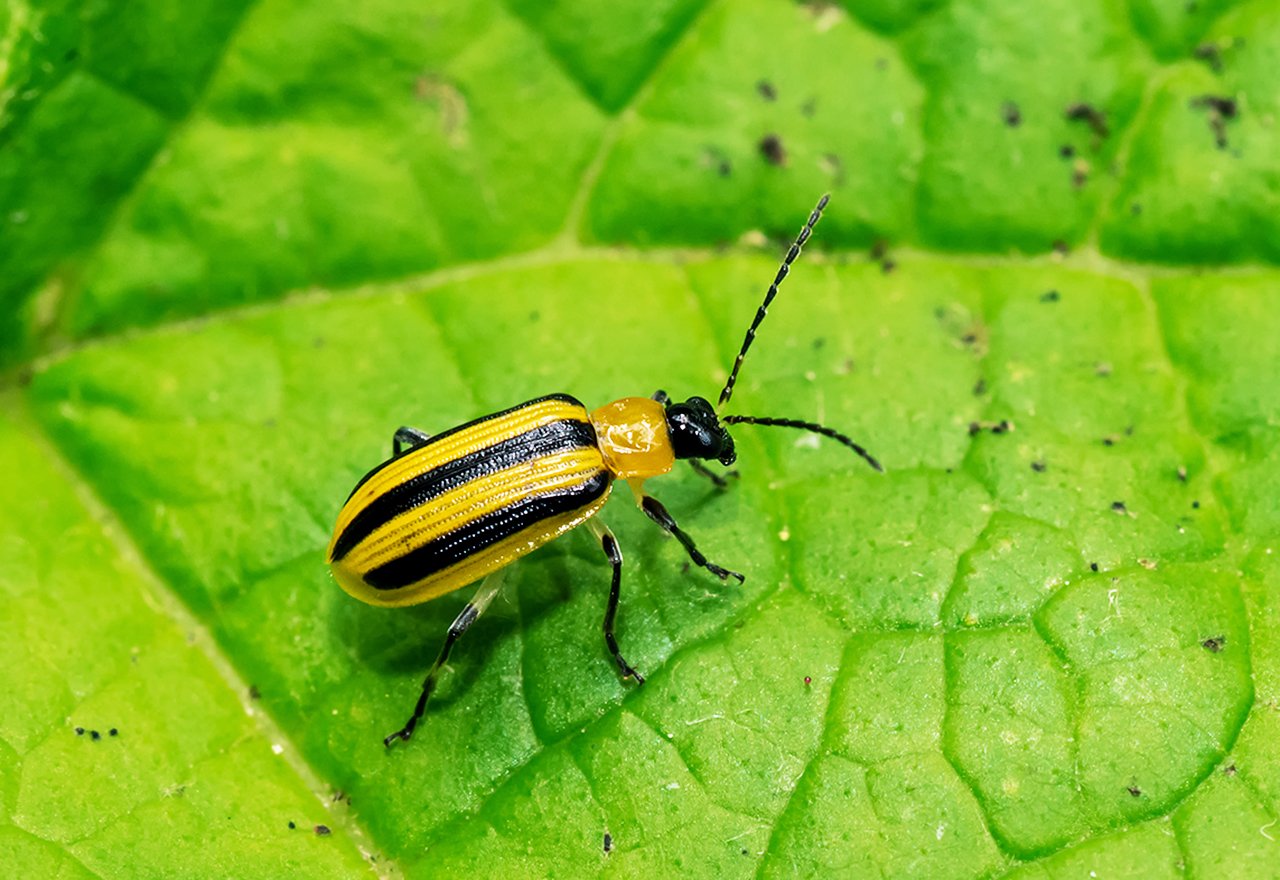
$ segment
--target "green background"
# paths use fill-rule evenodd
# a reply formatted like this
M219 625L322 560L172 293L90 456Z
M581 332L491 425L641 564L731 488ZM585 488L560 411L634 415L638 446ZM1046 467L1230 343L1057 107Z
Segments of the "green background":
M0 659L0 862L29 877L483 876L1280 877L1280 133L1280 9L1271 0L987 0L504 2L13 2L0 11ZM782 250L820 193L832 204L762 330L732 403L734 412L819 419L857 437L886 464L881 476L838 447L779 430L738 428L741 478L721 493L683 468L650 486L714 560L747 574L742 587L706 576L621 496L604 511L628 558L618 638L648 684L620 683L599 636L609 571L589 535L573 533L514 567L505 593L461 644L420 732L409 745L385 750L466 591L405 611L364 607L333 585L321 560L340 501L404 423L430 432L556 390L597 405L624 394L714 395Z

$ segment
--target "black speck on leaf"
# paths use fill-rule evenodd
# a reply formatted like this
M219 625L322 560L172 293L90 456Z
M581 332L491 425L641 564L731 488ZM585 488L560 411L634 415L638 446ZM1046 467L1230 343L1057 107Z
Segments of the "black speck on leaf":
M1090 565L1090 570L1095 573L1099 571L1099 564L1093 561Z
M608 854L613 850L613 839L611 834L606 831L603 835L603 853Z
M1033 471L1039 473L1045 472L1047 468L1047 464L1041 460L1035 460L1031 462L1030 466Z
M1090 129L1097 139L1104 139L1109 136L1109 128L1104 111L1087 102L1077 102L1069 105L1064 111L1065 118L1071 121L1079 121L1087 123Z
M1018 127L1022 121L1022 115L1019 107L1014 101L1006 101L1002 104L1001 111L1001 117L1006 126L1013 128Z
M97 741L101 739L101 734L96 730L90 730L89 733L92 740Z
M78 726L74 728L75 735L81 736L85 733L85 729Z
M1142 790L1135 784L1128 787L1127 790L1131 796L1136 798L1142 796Z
M314 832L316 836L323 837L331 835L331 830L327 825L321 824L314 825Z
M1064 144L1059 147L1058 153L1060 157L1064 159L1068 159L1075 156L1075 147L1070 144Z
M765 160L770 164L781 167L786 165L787 155L781 139L778 135L770 133L764 136L758 144L758 149Z
M761 79L756 86L757 93L765 100L771 102L777 100L777 93L773 84L769 81L765 79Z
M292 820L288 822L288 828L291 830L296 829L296 823Z
M1200 645L1214 654L1221 652L1225 646L1226 638L1223 634L1205 639Z
M1044 303L1054 303L1060 301L1061 297L1060 293L1057 289L1053 289L1041 294L1040 301Z
M1122 501L1113 501L1110 508L1115 513L1123 515L1128 513L1126 504Z
M1223 67L1222 60L1222 53L1220 47L1214 43L1202 43L1194 49L1193 56L1197 59L1206 62L1213 72L1217 73L1221 72Z
M1190 106L1197 109L1204 109L1208 111L1208 121L1210 129L1214 135L1215 145L1220 149L1226 149L1228 145L1226 122L1236 118L1239 114L1239 106L1236 100L1230 96L1212 95L1206 94L1191 99Z

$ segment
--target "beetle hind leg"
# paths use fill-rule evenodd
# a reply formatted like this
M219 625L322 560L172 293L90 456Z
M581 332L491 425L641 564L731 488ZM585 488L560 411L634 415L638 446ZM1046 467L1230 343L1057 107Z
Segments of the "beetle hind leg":
M425 712L428 701L435 688L440 671L447 661L454 644L483 613L501 588L506 569L499 569L485 578L474 595L449 627L446 638L436 659L423 683L421 692L410 719L401 729L384 738L384 746L389 747L397 740L408 741Z

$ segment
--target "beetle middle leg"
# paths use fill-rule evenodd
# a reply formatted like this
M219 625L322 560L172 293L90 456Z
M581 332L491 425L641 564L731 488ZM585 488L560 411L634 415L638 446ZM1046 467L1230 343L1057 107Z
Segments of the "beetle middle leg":
M398 456L404 451L409 451L427 443L430 439L430 435L418 429L408 426L400 426L393 436L393 456Z
M614 631L614 625L619 603L622 568L622 556L617 540L607 526L597 520L593 519L588 521L588 525L599 540L604 551L612 566L612 578L609 598L603 625L606 644L618 667L623 678L633 677L637 684L643 684L646 679L621 656Z
M424 713L429 699L435 688L439 673L447 661L453 645L483 613L500 590L505 573L505 568L493 572L483 580L471 600L462 610L449 627L446 638L436 659L423 683L421 692L412 715L404 727L384 738L384 746L389 747L396 740L408 741Z
M698 550L692 538L679 527L675 520L663 505L655 497L646 494L641 495L640 506L650 518L679 541L695 564L705 568L724 580L731 576L735 578L741 583L745 581L744 575L710 562L702 552Z

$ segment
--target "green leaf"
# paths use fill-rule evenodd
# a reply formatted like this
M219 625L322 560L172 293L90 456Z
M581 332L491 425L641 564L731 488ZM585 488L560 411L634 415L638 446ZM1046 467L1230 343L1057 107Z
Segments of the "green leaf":
M510 876L1266 877L1280 861L1280 225L1280 160L1275 123L1280 17L1270 2L913 0L794 5L777 0L568 3L150 3L10 3L0 18L0 459L9 484L0 511L0 669L0 861L24 876ZM649 484L712 559L746 574L743 586L707 576L620 494L603 512L627 557L618 639L647 684L620 682L600 638L609 569L589 535L572 533L513 566L504 593L460 643L414 741L385 750L381 738L403 722L465 590L407 610L365 607L334 585L322 561L339 504L404 423L431 432L557 390L597 405L627 394L714 395L791 235L825 191L832 203L762 327L731 404L734 412L820 420L862 441L886 466L880 475L842 448L790 430L735 428L741 475L723 492L683 468Z

